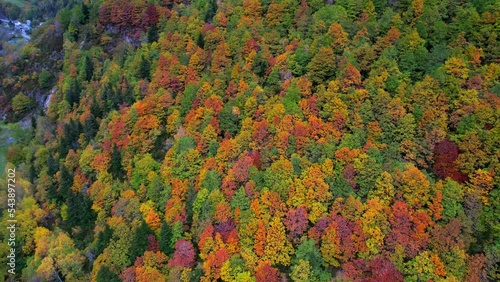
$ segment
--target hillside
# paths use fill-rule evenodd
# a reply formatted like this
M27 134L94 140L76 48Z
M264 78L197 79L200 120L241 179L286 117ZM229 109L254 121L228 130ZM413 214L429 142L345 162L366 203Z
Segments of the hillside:
M8 274L9 204L2 202L0 228L0 273L6 273L3 281L261 281L500 281L500 103L500 2L496 0L477 1L429 0L339 0L335 1L299 0L174 0L151 1L101 0L56 4L57 15L36 31L31 42L18 50L7 50L1 61L0 111L9 125L1 125L0 140L10 137L8 146L0 146L0 157L6 156L7 168L16 168L16 193L15 274ZM7 174L0 177L0 198L9 199ZM32 124L22 129L19 119ZM50 103L43 107L50 92Z

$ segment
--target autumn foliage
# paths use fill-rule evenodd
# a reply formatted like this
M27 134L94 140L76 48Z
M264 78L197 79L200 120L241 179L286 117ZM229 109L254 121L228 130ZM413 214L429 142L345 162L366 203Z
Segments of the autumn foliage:
M106 0L85 2L90 12L79 21L81 6L61 13L55 21L65 33L59 72L50 105L28 130L9 124L14 141L6 153L9 167L16 167L19 203L17 212L20 268L15 280L24 281L396 281L499 281L500 251L499 197L500 154L500 45L497 37L500 14L494 1L264 1L260 0L228 1L140 1ZM5 77L1 90L15 85ZM0 238L8 238L7 228L2 228Z

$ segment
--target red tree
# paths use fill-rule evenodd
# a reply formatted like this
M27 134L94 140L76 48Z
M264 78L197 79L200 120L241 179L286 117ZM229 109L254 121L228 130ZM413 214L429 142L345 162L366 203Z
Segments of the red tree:
M347 280L360 281L380 281L393 282L404 281L403 275L397 270L393 263L384 258L378 257L367 261L362 259L358 259L352 262L345 263L342 267L344 271L344 276Z
M289 232L289 239L297 244L299 238L306 230L308 226L308 222L307 213L306 209L302 207L298 207L297 209L291 209L287 212L285 217L283 220L285 226Z
M143 14L143 19L142 17L143 24L145 27L149 27L157 23L159 19L159 14L154 4L149 4Z
M267 262L262 262L256 267L255 272L256 281L259 282L278 282L281 280L280 277L280 273L277 269L272 267L270 263L270 262L265 261Z
M189 268L194 266L195 260L195 256L196 254L193 246L191 242L182 239L176 242L175 249L173 256L171 260L169 260L169 266L172 267L178 266L183 267Z
M433 168L437 175L443 179L449 177L453 179L458 182L462 183L467 180L467 176L459 171L455 161L457 160L459 154L458 147L454 142L445 139L441 142L437 143L434 149L434 166Z

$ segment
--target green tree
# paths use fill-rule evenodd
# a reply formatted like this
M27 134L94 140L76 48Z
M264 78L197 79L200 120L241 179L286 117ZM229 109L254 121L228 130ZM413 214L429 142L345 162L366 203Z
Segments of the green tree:
M96 277L96 282L118 282L122 281L116 273L111 271L109 267L107 266L102 266L99 270Z
M160 250L164 253L168 255L172 254L172 253L174 249L172 243L172 231L170 227L166 221L163 221L160 232L160 241L159 239L160 246Z
M123 179L124 175L124 173L122 165L122 160L121 153L116 144L113 144L112 150L111 153L111 160L110 165L108 169L108 171L114 178L119 180Z
M147 241L148 234L152 234L153 232L145 221L141 220L140 225L136 227L133 233L130 250L129 251L130 264L134 263L137 257L142 256L147 249L148 243L148 239Z
M156 172L159 168L159 163L154 160L150 153L143 156L137 156L134 164L134 168L132 172L132 177L130 181L131 185L135 190L139 190L141 184L146 186L149 184L148 175L151 172Z
M233 107L235 106L234 102L230 101L231 102L226 103L221 111L219 115L220 125L221 130L228 132L233 136L234 136L239 133L240 128L240 124L241 122L240 117L233 112Z
M31 110L35 106L35 102L30 98L24 94L23 93L19 93L13 98L12 103L12 107L15 113L19 115L25 114L26 113Z
M80 192L75 193L75 192L70 191L67 197L66 204L67 202L67 218L66 222L69 233L72 234L74 240L77 247L82 248L86 246L89 242L91 240L94 223L96 217L95 212L91 209L92 205L91 200Z
M331 274L324 270L323 269L324 261L319 250L316 246L316 241L313 239L305 239L297 248L295 257L292 261L292 267L296 272L300 269L304 261L309 263L310 268L309 279L312 281L331 281Z
M299 46L293 55L290 57L289 62L289 66L291 70L293 75L297 76L301 76L305 74L307 70L308 65L311 60L311 52L305 50L307 49L303 46Z
M87 55L89 54L85 55L84 55L82 60L81 61L80 74L80 78L85 81L90 81L92 78L94 70L94 64L91 55Z
M96 120L95 116L92 114L90 114L85 120L83 125L84 135L87 141L91 141L96 135L99 129L99 125Z
M190 83L185 87L180 105L180 110L179 110L182 117L185 117L191 108L193 102L196 96L196 94L199 88L199 86L195 84Z
M208 0L207 8L204 19L206 23L207 22L212 22L213 18L217 12L218 8L217 1L215 0Z
M95 248L95 255L97 256L103 252L105 248L109 245L110 242L113 237L113 231L107 223L104 230L99 232L98 237L97 235L97 240Z
M293 115L296 114L302 117L302 113L299 107L298 108L298 103L301 99L300 95L300 91L295 84L292 84L287 90L284 97L284 103L283 103L287 114Z
M158 41L159 37L159 32L158 28L156 24L154 24L149 27L147 35L148 41L150 43L152 43Z
M53 78L52 74L44 68L41 72L38 81L41 88L46 88L50 87L52 78Z
M139 78L150 80L151 72L151 63L149 59L148 59L143 55L141 55L141 59L139 67Z

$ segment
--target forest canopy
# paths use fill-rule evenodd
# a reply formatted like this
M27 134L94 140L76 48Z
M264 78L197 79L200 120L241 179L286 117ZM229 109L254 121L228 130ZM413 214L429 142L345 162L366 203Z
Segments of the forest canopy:
M19 52L0 57L0 108L7 125L0 125L0 140L9 140L8 146L0 148L0 157L7 159L6 168L16 168L17 207L16 274L4 276L2 281L257 281L500 281L500 38L500 2L496 0L479 1L427 0L300 0L157 0L149 1L99 0L70 3L51 2L37 11L48 20ZM2 201L0 271L7 274L8 206ZM7 198L6 174L0 180L0 198Z

